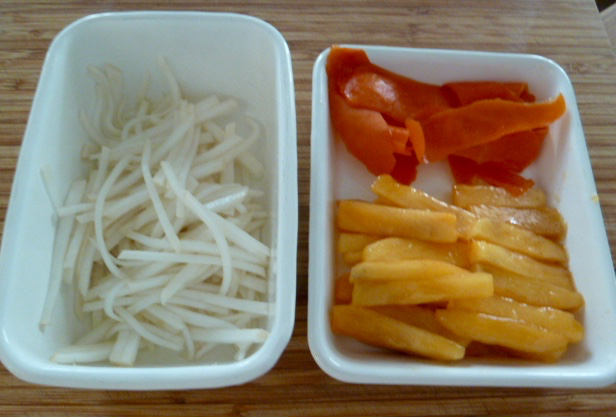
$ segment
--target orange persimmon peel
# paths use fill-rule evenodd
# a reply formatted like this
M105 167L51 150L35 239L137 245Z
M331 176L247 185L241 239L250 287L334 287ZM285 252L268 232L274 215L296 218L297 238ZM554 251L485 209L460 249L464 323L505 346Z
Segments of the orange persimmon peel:
M517 132L504 136L494 141L462 150L454 154L455 155L464 157L474 161L479 164L487 162L496 162L505 168L514 172L520 173L534 161L538 158L548 131L547 127L534 129Z
M425 162L425 139L422 128L420 122L410 118L405 120L405 125L407 129L408 140L411 143L417 159L420 162Z
M343 84L339 86L341 93L352 106L378 111L394 123L401 125L409 117L414 118L421 114L427 107L436 108L440 110L451 107L450 102L447 98L444 90L439 87L409 79L372 65L371 67L364 66L360 69Z
M330 82L329 95L330 114L334 131L346 145L348 151L361 162L365 165L368 170L375 175L392 172L395 164L393 134L383 117L379 112L371 110L352 108L339 93L338 95Z
M400 126L404 125L405 119L416 116L424 111L427 107L441 109L450 108L455 99L450 91L439 86L421 82L392 72L371 63L366 53L362 49L345 48L334 46L330 51L327 64L327 73L336 91L344 97L348 104L354 107L379 111L384 117Z
M525 102L535 102L535 97L528 91L528 84L523 82L506 82L484 81L468 81L466 82L455 82L443 84L443 88L451 91L457 100L457 107L469 104L478 100L499 98L510 101Z
M451 156L469 161L465 166L475 166L472 174L492 183L507 184L514 193L531 183L518 174L537 158L549 125L567 111L563 94L548 102L537 102L524 82L508 82L478 81L449 83L439 86L423 83L394 73L372 64L364 50L333 46L330 51L327 65L330 112L333 129L349 151L375 175L390 174L405 184L415 179L417 164L442 161ZM462 176L472 175L469 171Z
M459 184L475 184L477 180L481 180L488 184L504 188L511 194L515 196L520 195L530 188L534 185L534 181L525 178L501 164L497 162L487 161L489 162L479 163L468 158L456 155L449 155L448 160L455 182Z
M482 180L491 185L504 188L511 194L518 197L534 185L534 181L523 177L502 167L497 163L491 162L487 162L479 165L477 174Z
M566 109L565 98L560 94L555 100L539 103L516 102L500 99L488 99L476 101L468 105L440 112L421 123L426 147L425 152L428 162L438 162L450 155L473 146L482 145L496 140L506 135L514 133L548 126L563 115Z

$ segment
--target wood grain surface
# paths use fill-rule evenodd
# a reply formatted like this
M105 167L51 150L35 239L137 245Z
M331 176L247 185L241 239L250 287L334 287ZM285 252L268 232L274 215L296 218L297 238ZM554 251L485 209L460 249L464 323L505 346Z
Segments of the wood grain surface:
M531 53L539 54L555 60L568 72L576 92L612 251L616 256L616 62L594 0L451 0L415 1L411 0L277 1L159 1L69 0L59 1L1 0L0 5L0 223L4 220L18 153L44 57L51 40L64 27L80 17L97 12L128 10L174 10L229 11L248 14L264 19L278 28L288 42L293 58L297 106L300 224L298 241L296 326L291 341L274 369L264 376L243 386L213 390L145 392L77 390L37 386L20 381L0 365L0 416L22 416L369 416L616 416L616 386L589 390L414 387L345 384L332 379L320 370L312 358L307 345L307 294L310 152L311 72L315 59L322 50L334 43L350 43Z

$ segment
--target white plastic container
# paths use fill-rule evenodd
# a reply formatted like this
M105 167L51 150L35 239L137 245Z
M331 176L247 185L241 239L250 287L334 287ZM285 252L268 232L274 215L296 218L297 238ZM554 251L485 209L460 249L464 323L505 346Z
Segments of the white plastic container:
M365 49L371 61L390 70L428 83L441 84L445 82L471 80L527 81L531 92L540 100L546 100L563 92L568 106L567 113L552 126L540 158L524 172L547 192L550 204L560 210L568 225L566 245L570 255L570 265L578 289L584 296L586 305L578 315L586 330L583 342L572 346L559 363L547 364L510 360L465 359L456 363L443 364L374 349L348 338L333 335L329 323L334 278L341 269L336 263L334 214L336 200L350 198L366 199L373 198L370 186L374 178L357 160L350 156L341 142L333 139L329 115L326 64L329 50L325 50L315 62L313 73L313 88L311 192L308 338L311 351L318 364L327 373L338 380L359 383L427 385L570 387L589 387L604 386L616 382L616 282L613 265L574 92L568 76L555 62L539 56L518 54L345 45ZM452 182L448 169L443 163L421 167L414 186L442 199L449 200Z
M0 258L0 358L5 366L18 377L29 382L68 387L108 389L189 389L218 387L241 384L263 375L274 366L290 339L294 322L296 281L297 195L296 114L291 57L285 40L276 29L264 21L246 15L193 12L128 12L93 15L79 20L65 28L54 40L47 54L34 100L19 159L6 218ZM239 362L210 358L209 362L189 362L163 355L153 356L131 368L122 368L109 365L63 365L50 362L51 355L60 347L70 344L83 326L74 316L71 301L63 294L49 327L43 332L38 326L47 287L55 229L52 206L41 179L42 168L50 175L49 187L52 198L62 200L71 181L81 175L83 168L79 159L80 148L87 139L78 119L78 109L91 109L95 96L94 83L87 73L87 67L110 63L122 70L128 97L135 96L147 71L152 75L152 88L166 86L155 61L159 55L165 56L186 95L195 99L213 93L237 98L243 112L259 121L265 130L257 155L265 164L263 187L271 219L267 233L274 254L270 270L271 301L275 306L266 326L271 335L257 351Z

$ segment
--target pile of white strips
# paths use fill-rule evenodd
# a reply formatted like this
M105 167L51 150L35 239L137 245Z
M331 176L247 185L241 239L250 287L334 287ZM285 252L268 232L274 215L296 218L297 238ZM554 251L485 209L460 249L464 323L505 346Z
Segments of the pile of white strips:
M189 359L198 359L220 344L228 345L237 360L244 358L253 346L264 342L269 333L263 328L272 309L268 301L268 268L271 250L259 238L268 215L259 200L263 194L244 185L262 174L263 166L249 151L259 136L259 125L248 117L245 122L250 132L242 137L237 133L235 120L239 107L235 100L210 96L194 104L183 98L177 81L164 59L159 57L159 65L169 85L169 91L156 100L148 98L148 76L133 106L128 106L125 98L121 71L110 64L101 69L89 67L89 74L95 79L98 99L92 118L80 113L80 119L91 141L83 149L83 158L92 165L89 177L72 183L64 203L57 208L58 223L49 289L41 321L41 327L49 326L63 281L74 289L77 314L91 321L91 329L72 344L58 351L51 359L62 364L105 361L122 366L132 366L141 350L156 347L173 350Z

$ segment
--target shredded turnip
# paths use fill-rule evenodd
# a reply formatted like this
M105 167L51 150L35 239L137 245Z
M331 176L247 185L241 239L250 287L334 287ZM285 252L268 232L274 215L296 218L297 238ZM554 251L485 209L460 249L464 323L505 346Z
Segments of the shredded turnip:
M242 359L267 339L266 324L272 309L268 300L270 249L261 239L263 226L267 223L267 211L262 204L263 192L251 188L252 180L263 173L264 167L250 151L260 139L259 125L252 119L238 115L240 107L236 100L212 95L193 102L183 96L181 87L166 61L161 57L158 64L166 84L165 93L158 98L147 97L150 78L146 78L135 100L125 97L121 70L111 65L87 69L95 84L97 99L90 115L80 111L79 119L89 140L80 154L91 170L84 178L74 181L62 205L53 201L58 225L49 287L40 323L42 327L53 325L53 310L63 285L75 296L76 314L91 323L90 328L71 345L61 349L52 357L53 362L78 363L106 361L119 366L134 366L142 349L155 347L180 353L188 360L199 360L219 344L234 348L234 359ZM47 182L50 173L42 172Z
M53 361L61 363L78 363L97 362L109 359L109 357L113 349L113 343L100 343L98 344L89 344L73 345L65 347L59 350L53 355L52 360Z
M60 289L63 276L63 256L69 245L74 223L73 218L60 218L57 229L53 250L50 280L46 299L44 304L42 318L39 324L43 327L50 324L51 317ZM66 204L73 204L82 198L86 187L86 181L75 181L69 190L66 200Z

